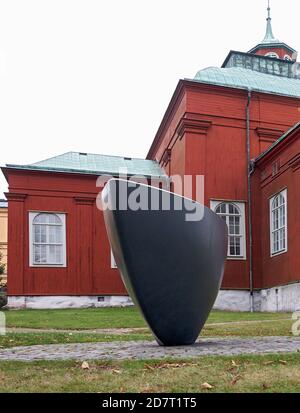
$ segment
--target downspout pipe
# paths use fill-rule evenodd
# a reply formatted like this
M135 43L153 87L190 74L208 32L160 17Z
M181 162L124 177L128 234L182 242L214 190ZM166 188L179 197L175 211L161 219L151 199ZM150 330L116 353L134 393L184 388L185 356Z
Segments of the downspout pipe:
M248 93L246 109L246 141L247 163L247 175L248 209L248 221L249 243L249 277L250 299L250 311L254 313L254 299L253 276L253 247L252 224L252 201L251 180L252 166L251 157L250 134L250 108L252 97L251 89L248 89Z

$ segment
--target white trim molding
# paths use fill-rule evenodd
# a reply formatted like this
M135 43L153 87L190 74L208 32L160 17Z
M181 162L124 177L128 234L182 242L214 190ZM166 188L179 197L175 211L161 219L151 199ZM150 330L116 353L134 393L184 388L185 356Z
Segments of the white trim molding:
M246 235L245 212L245 202L238 201L218 200L210 200L210 207L213 211L219 215L225 220L228 227L229 232L228 241L228 250L227 259L232 260L246 260Z
M288 252L288 206L287 189L285 189L273 196L269 200L269 217L270 239L270 253L271 257L279 255Z
M39 267L46 268L50 267L59 268L63 268L67 266L66 247L66 213L47 212L39 211L41 212L34 211L36 212L29 212L29 263L30 267ZM36 254L35 252L38 247L41 250Z

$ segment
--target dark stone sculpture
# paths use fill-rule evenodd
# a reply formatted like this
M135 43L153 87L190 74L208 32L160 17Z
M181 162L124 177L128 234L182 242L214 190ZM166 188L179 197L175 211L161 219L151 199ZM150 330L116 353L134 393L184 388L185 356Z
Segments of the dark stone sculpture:
M160 345L188 345L194 343L204 325L216 299L221 284L227 252L227 227L225 222L211 210L191 200L160 189L123 180L111 179L102 192L106 228L115 259L125 285L133 301L139 308ZM131 201L140 202L141 209L133 210L127 207ZM188 220L196 217L190 212L197 207L202 219L193 221ZM184 205L180 210L180 205L184 200Z

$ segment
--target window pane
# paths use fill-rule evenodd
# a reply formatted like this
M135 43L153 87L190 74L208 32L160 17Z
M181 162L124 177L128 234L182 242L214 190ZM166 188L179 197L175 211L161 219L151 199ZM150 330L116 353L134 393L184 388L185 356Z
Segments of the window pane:
M229 217L229 234L233 234L234 236L235 232L234 217L230 216Z
M40 226L38 225L34 225L34 242L36 243L40 243L41 241L41 235Z
M229 234L232 235L240 235L240 217L234 216L229 216Z
M55 246L48 246L48 263L55 264Z
M230 250L230 256L235 256L235 247L234 240L231 236L230 239L230 244L229 242L230 248L229 248Z
M51 224L55 224L60 225L61 223L61 221L59 217L55 214L50 214L49 217L49 223Z
M230 255L233 256L241 256L241 241L240 237L230 237Z
M280 194L279 196L278 205L280 206L284 204L285 203L285 199L284 199L283 195Z
M41 252L41 262L43 263L47 263L47 249L46 245L42 245L40 246Z
M34 262L36 263L40 263L41 261L41 253L40 246L34 246Z
M40 226L41 236L41 241L42 243L46 243L47 241L47 235L46 226Z
M273 252L278 252L279 248L279 234L277 230L274 234L273 232Z
M47 255L46 246L44 245L35 245L34 248L34 262L37 263L43 264L47 263Z
M236 255L239 256L241 255L240 238L237 238L235 239L236 247Z
M240 235L240 217L235 217L235 234Z
M62 224L60 219L56 214L52 214L40 213L42 214L38 214L34 219L34 224L55 224L60 225Z
M237 207L233 204L229 204L229 214L232 214L239 215L239 211Z
M279 223L280 227L283 227L285 224L285 207L283 206L281 206L279 210Z
M61 246L50 245L49 247L48 245L48 263L53 264L61 264L62 262Z
M49 226L49 243L62 243L62 227L60 226Z
M279 215L279 211L277 208L274 212L273 210L273 230L277 230L279 226L279 218L278 220Z
M56 262L59 264L63 262L62 253L62 246L56 246Z
M46 231L46 226L44 225L34 225L34 242L37 243L45 243L47 242Z
M280 250L286 249L285 248L285 230L284 228L279 231L279 246Z
M226 212L226 205L227 204L223 203L219 205L218 206L215 211L216 211L217 214L225 214Z

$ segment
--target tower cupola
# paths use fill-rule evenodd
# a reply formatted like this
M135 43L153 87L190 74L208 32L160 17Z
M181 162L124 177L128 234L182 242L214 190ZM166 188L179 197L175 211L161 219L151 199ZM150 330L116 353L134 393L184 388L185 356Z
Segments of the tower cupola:
M297 57L297 52L292 48L275 37L273 33L271 15L270 0L268 0L268 5L267 12L268 10L266 33L264 39L257 45L248 52L253 54L266 56L284 60L296 61Z

